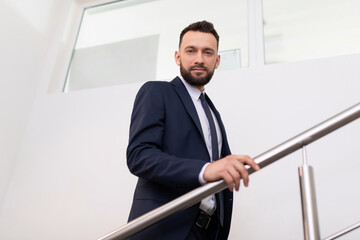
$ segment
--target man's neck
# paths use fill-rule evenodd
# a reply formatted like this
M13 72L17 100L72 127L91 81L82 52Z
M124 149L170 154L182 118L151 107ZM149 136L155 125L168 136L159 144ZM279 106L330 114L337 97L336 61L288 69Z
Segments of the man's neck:
M185 83L192 87L197 88L200 92L204 92L205 88L204 86L195 86L190 84L180 75L179 74L179 78Z

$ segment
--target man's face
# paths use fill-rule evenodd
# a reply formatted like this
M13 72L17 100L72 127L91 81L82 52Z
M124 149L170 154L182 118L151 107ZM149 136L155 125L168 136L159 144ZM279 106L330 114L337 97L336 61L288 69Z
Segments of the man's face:
M211 79L215 69L217 68L220 62L220 57L217 53L217 42L215 37L210 33L206 33L194 31L188 31L183 37L179 50L175 52L175 59L176 63L180 66L180 70L181 74L186 81L190 84L197 87L202 91L203 90L203 86L207 84Z

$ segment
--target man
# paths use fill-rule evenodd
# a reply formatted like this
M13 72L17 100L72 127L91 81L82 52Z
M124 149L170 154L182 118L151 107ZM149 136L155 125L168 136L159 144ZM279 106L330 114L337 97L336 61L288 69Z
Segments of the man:
M149 82L143 85L135 100L131 121L129 145L127 151L127 161L130 171L139 177L129 218L130 221L208 182L224 179L229 188L213 196L208 197L198 204L164 219L132 237L131 239L162 239L167 240L182 239L227 239L230 227L232 208L232 189L238 190L242 178L245 186L248 186L248 174L244 165L249 165L258 171L258 166L250 157L241 155L231 155L226 136L225 130L219 114L210 100L204 92L204 87L211 79L215 69L219 66L220 57L217 53L219 37L211 23L203 21L194 23L185 28L180 35L179 50L175 52L175 61L180 67L181 76L176 78L170 82Z

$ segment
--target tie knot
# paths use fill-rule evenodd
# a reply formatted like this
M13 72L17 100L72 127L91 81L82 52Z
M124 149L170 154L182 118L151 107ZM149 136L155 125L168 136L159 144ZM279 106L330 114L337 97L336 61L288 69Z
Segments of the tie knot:
M201 93L200 96L200 100L202 101L206 101L205 97L205 93Z

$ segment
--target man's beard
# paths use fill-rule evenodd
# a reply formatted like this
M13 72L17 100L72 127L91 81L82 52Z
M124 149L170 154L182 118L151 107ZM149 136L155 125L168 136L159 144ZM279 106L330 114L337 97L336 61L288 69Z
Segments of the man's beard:
M186 82L193 86L203 86L207 84L211 79L214 73L214 69L213 71L208 71L210 70L206 67L202 65L198 65L192 66L187 71L183 66L181 62L180 64L180 72L182 76ZM206 71L206 75L204 77L194 76L191 73L192 69L194 69L195 68L200 68L205 70Z

